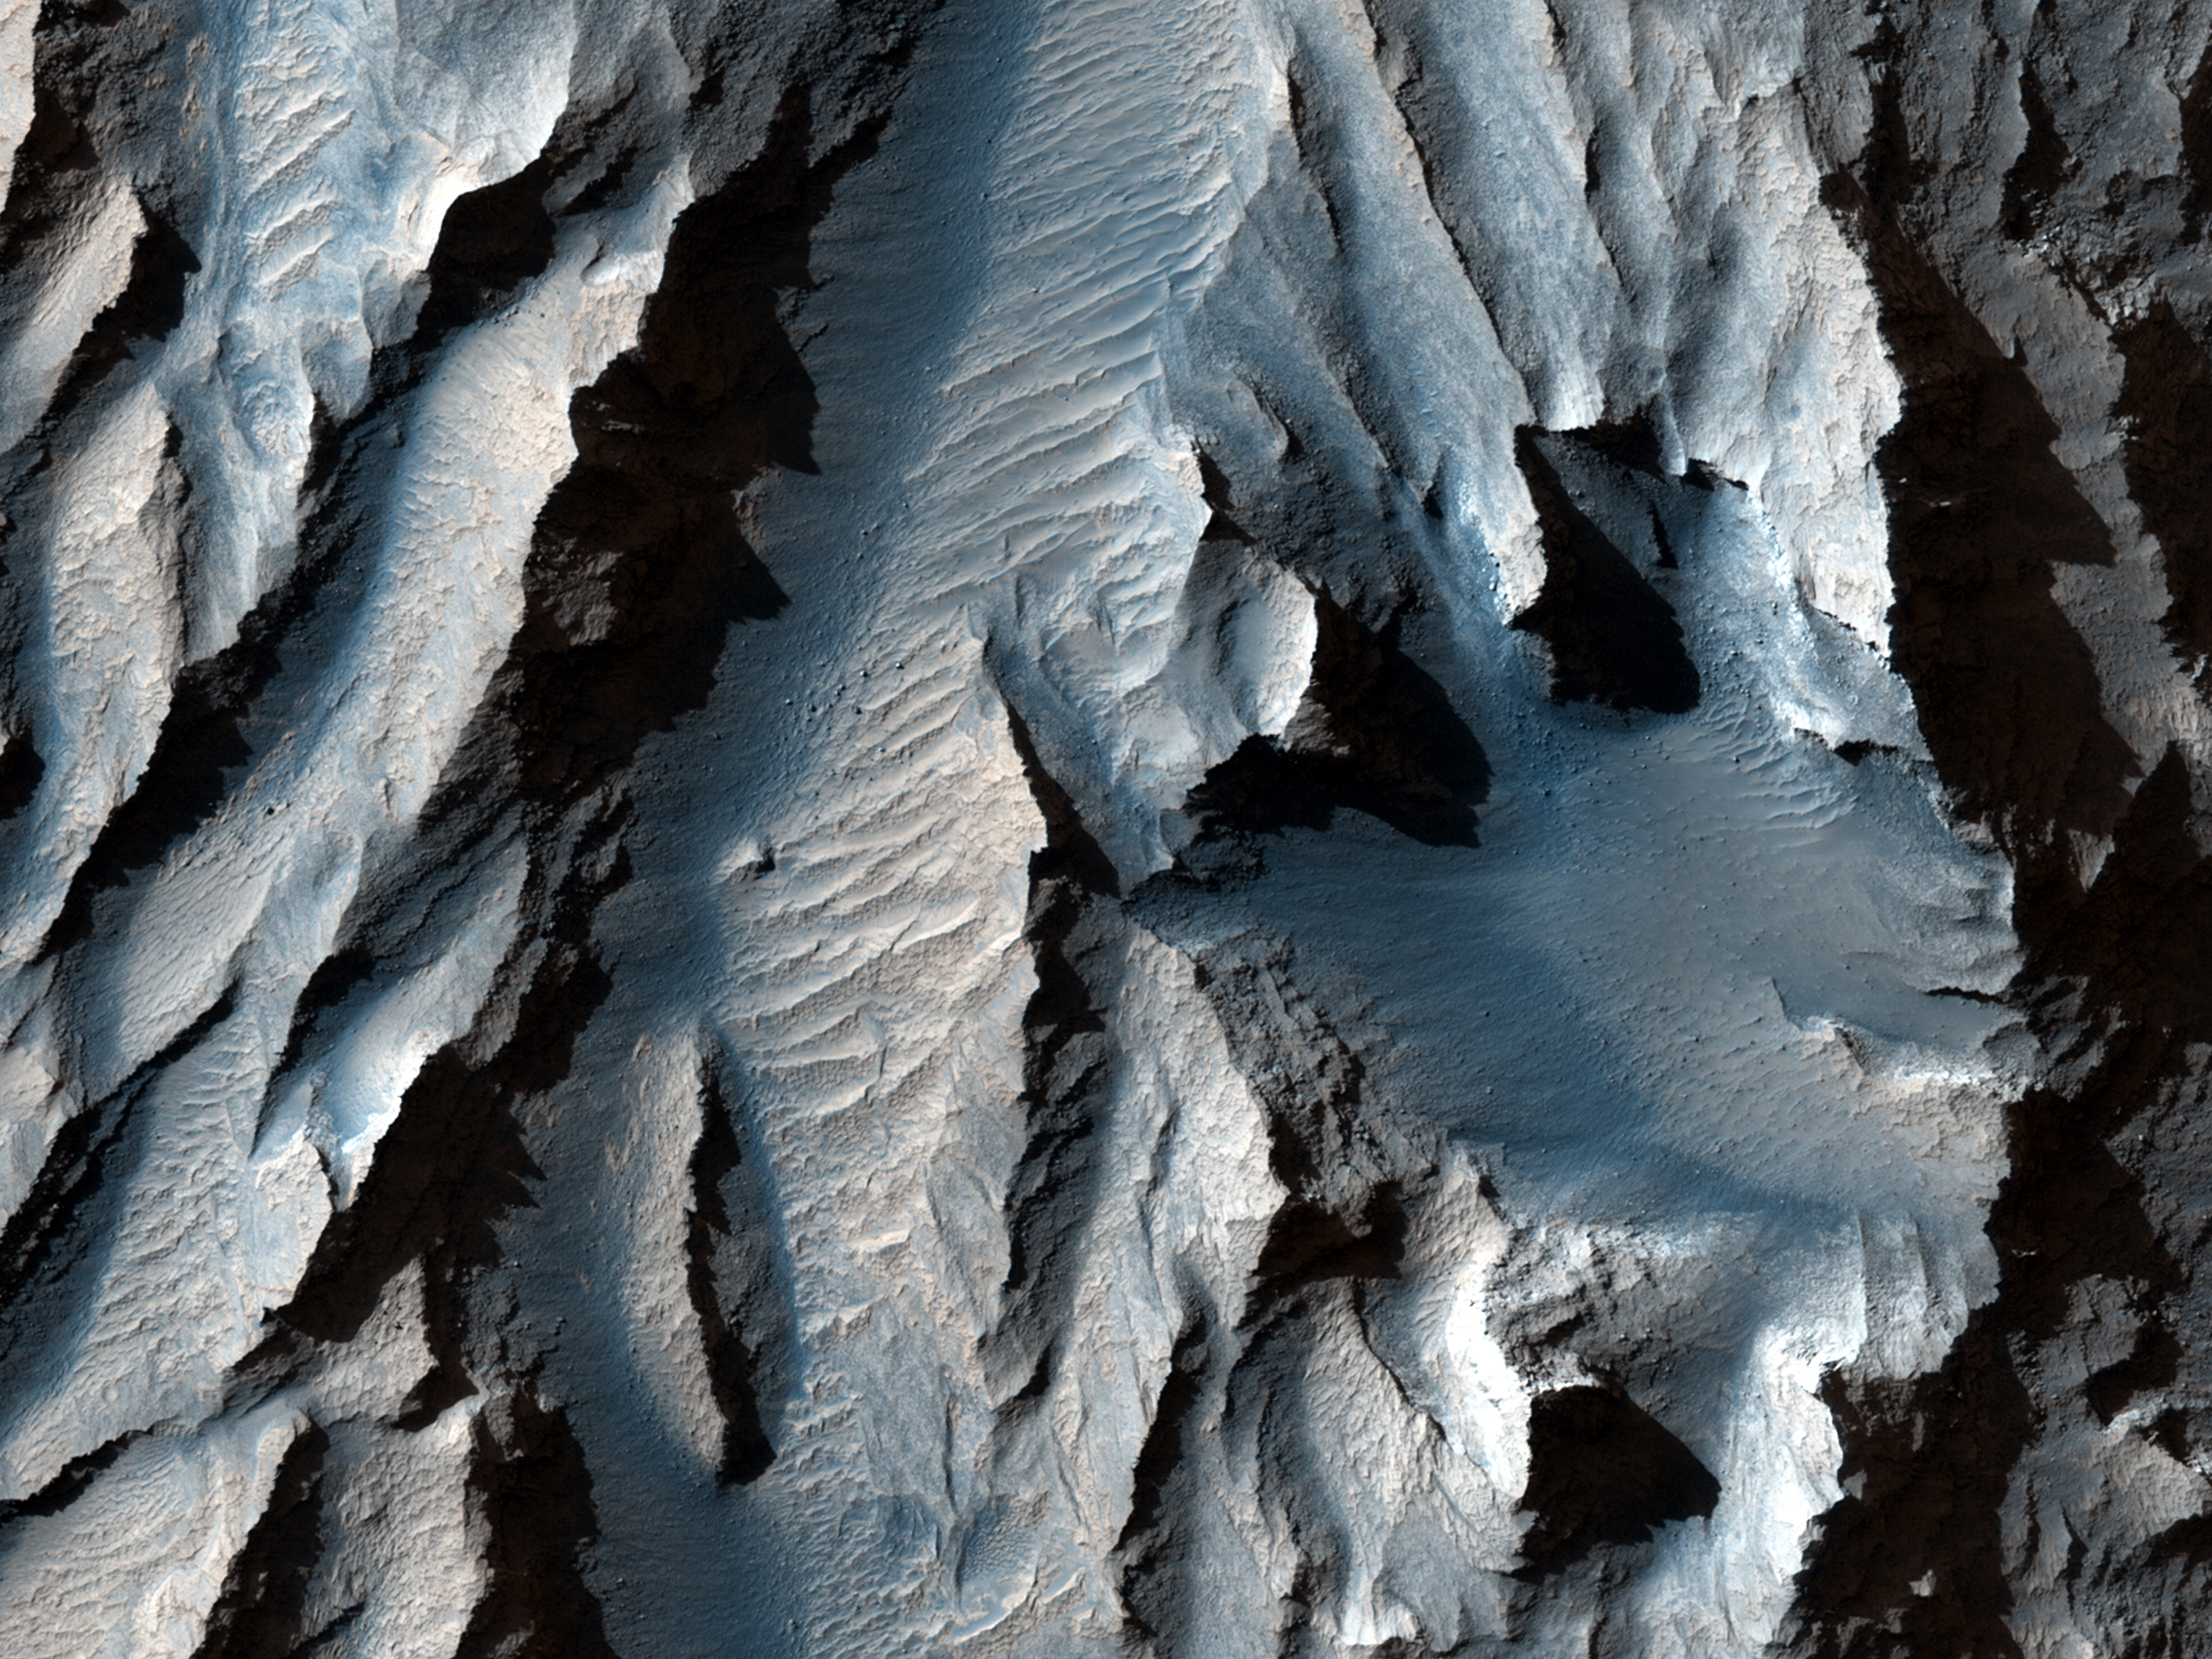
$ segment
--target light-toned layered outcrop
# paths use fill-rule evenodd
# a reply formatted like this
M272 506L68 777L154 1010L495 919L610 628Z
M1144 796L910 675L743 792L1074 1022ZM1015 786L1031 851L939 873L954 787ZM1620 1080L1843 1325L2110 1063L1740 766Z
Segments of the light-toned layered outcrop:
M1085 1655L2153 1656L2212 1643L2205 1079L2212 397L2212 8L1279 0L1005 3L31 0L0 12L0 1650L29 1656Z

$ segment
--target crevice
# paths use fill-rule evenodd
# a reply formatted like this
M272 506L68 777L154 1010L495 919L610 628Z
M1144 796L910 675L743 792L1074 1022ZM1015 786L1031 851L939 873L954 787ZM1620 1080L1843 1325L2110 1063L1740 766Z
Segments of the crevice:
M465 194L448 208L428 265L429 292L414 339L376 352L365 408L341 429L318 403L295 562L281 581L255 602L230 644L180 670L151 754L130 796L111 813L77 872L42 950L50 956L82 943L98 931L99 895L122 888L216 817L271 743L298 727L321 687L296 683L325 664L332 639L366 592L365 562L372 549L376 485L388 472L392 439L443 335L496 309L550 262L555 227L541 202L550 181L590 162L585 141L594 124L572 110L563 116L541 156L512 178ZM171 324L181 315L183 278L171 270L170 285L150 291L121 313L132 328Z
M45 274L46 262L37 257L35 245L64 225L86 196L82 175L100 167L102 157L94 139L102 90L120 91L119 77L143 74L160 48L115 26L129 20L119 3L78 3L73 0L42 0L33 33L32 119L15 155L7 200L0 211L0 252L10 270L24 272L35 281Z
M1166 1504L1168 1484L1181 1459L1185 1427L1198 1403L1209 1363L1210 1329L1204 1310L1195 1303L1185 1308L1182 1325L1171 1351L1168 1370L1156 1400L1152 1421L1134 1466L1130 1510L1115 1547L1122 1551L1157 1528Z
M1187 1440L1201 1426L1208 1376L1214 1367L1212 1322L1205 1306L1195 1300L1186 1302L1147 1429L1133 1467L1129 1510L1113 1549L1120 1566L1120 1589L1128 1630L1137 1637L1159 1642L1185 1625L1191 1615L1189 1574L1194 1567L1192 1542L1179 1522L1179 1513L1190 1497Z
M773 1464L777 1452L762 1424L755 1354L735 1322L724 1311L715 1274L716 1244L732 1233L732 1222L722 1185L743 1162L741 1149L715 1074L710 1070L702 1080L702 1128L690 1163L692 1199L687 1230L687 1282L693 1309L699 1324L709 1388L723 1421L723 1442L717 1471L721 1481L747 1485L760 1478Z
M1541 1392L1532 1401L1529 1427L1529 1474L1520 1507L1533 1516L1522 1544L1522 1561L1512 1576L1535 1583L1556 1574L1599 1548L1645 1544L1668 1524L1712 1516L1720 1497L1720 1483L1684 1444L1608 1379Z
M2022 982L2032 1027L2055 1048L2085 1027L2101 1033L2101 1057L2085 1079L2068 1090L2033 1090L2008 1113L2008 1172L1987 1224L2001 1268L1997 1297L1975 1311L1940 1370L1917 1380L1856 1383L1832 1376L1823 1389L1845 1446L1844 1479L1858 1491L1821 1518L1800 1584L1800 1632L1791 1649L1819 1659L1938 1652L2012 1659L2021 1651L2004 1621L2012 1604L1999 1517L2018 1464L2048 1417L2072 1403L2042 1395L2038 1344L2071 1340L2075 1287L2099 1280L2126 1287L2132 1305L2157 1308L2182 1292L2184 1271L2147 1217L2141 1182L2111 1154L2110 1143L2191 1070L2187 1054L2212 1011L2212 880L2193 841L2187 767L2171 752L2137 791L2093 887L2079 903L2024 906L2016 918L2031 955ZM2173 1340L2155 1317L2146 1321L2128 1358L2088 1379L2083 1403L2106 1419L2172 1379ZM2195 1571L2188 1538L2177 1536L2131 1556L2129 1570L2147 1586L2157 1573ZM1930 1570L1939 1572L1943 1594L1922 1598L1910 1586Z
M2074 157L2057 130L2031 57L2021 63L2019 79L2020 108L2028 130L2024 145L2005 178L2001 223L2005 235L2024 245L2036 236L2048 207L2075 169Z
M1054 1375L1055 1345L1048 1341L1040 1351L1029 1377L1018 1390L997 1408L1001 1421L1018 1419L1040 1403L1048 1395Z
M577 158L561 142L564 135L558 128L543 152L520 170L506 178L462 194L448 206L423 276L429 289L416 315L413 350L426 353L437 349L450 334L502 310L550 266L556 250L557 226L544 198L560 174Z
M2010 996L2055 1054L2101 1048L2089 1075L2067 1087L2031 1089L2007 1111L2008 1171L1987 1222L2000 1267L1997 1296L1974 1311L1939 1369L1918 1378L1884 1381L1832 1374L1822 1389L1842 1440L1847 1498L1814 1522L1785 1646L1811 1659L1943 1653L1966 1659L2018 1659L2002 1516L2019 1462L2067 1401L2044 1397L2038 1344L2067 1340L2076 1287L2102 1278L2152 1303L2177 1289L2180 1272L2145 1214L2139 1182L2106 1149L2111 1137L2185 1070L2178 1033L2202 1029L2212 893L2190 835L2187 770L2172 753L2129 796L2134 756L2104 718L2094 663L2053 596L2055 564L2111 563L2109 537L2051 448L2058 434L2017 354L2005 356L1904 228L1928 168L1913 156L1896 78L1911 73L1910 48L1887 32L1868 153L1827 181L1826 198L1863 254L1904 390L1902 416L1876 455L1891 510L1894 660L1912 689L1931 754L1956 808L1994 828L2017 872L2013 918L2027 960ZM2202 540L2180 432L2204 419L2202 359L2157 313L2120 338L2128 359L2123 460L2147 523L2174 556ZM2031 136L2011 183L2008 229L2026 235L2068 168L2031 72L2022 80ZM2089 1408L2114 1411L2161 1382L2169 1358L2153 1323L2132 1356L2089 1382ZM2111 850L2086 893L2068 849L2068 833L2111 839ZM2195 599L2183 582L2168 626L2186 639Z
M38 752L32 734L27 726L9 732L0 750L0 820L10 819L21 814L34 800L46 770L45 761Z
M2135 1344L2127 1357L2090 1376L2084 1387L2084 1397L2101 1424L2107 1426L2139 1398L2162 1390L2177 1377L2183 1351L2172 1332L2161 1319L2148 1320L2138 1332Z
M0 1529L22 1519L51 1517L60 1514L86 1493L99 1474L112 1467L124 1452L143 1436L143 1431L131 1430L111 1440L95 1449L72 1459L38 1491L22 1498L0 1503Z
M1427 105L1425 74L1419 47L1396 0L1360 0L1380 48L1375 58L1382 91L1397 111L1406 137L1421 171L1424 197L1452 244L1460 267L1487 312L1492 298L1483 262L1471 257L1462 219L1439 172L1439 124Z
M131 791L110 815L76 873L41 951L52 957L82 944L99 931L100 898L124 887L218 816L270 744L297 728L320 686L296 683L332 646L330 638L365 594L374 485L388 468L392 432L421 377L429 354L413 345L380 348L371 367L369 397L361 412L342 429L317 404L295 561L282 579L256 601L229 644L179 670L154 747ZM446 223L465 239L474 219L463 197ZM454 264L442 229L430 262L436 270Z
M1904 385L1901 416L1876 452L1890 511L1893 660L1914 690L1923 737L1959 811L1991 824L2020 866L2030 905L2043 883L2069 880L2056 832L2105 833L2125 803L2133 754L2104 717L2094 661L2053 596L2055 564L2109 564L2114 556L2104 526L2050 447L2059 434L2017 357L2006 357L1900 226L1894 208L1849 173L1836 173L1826 184L1828 202L1860 248L1880 306L1883 331Z
M872 152L880 122L816 159L806 93L788 96L759 156L679 214L635 344L570 403L577 458L541 509L524 573L524 618L486 697L423 812L417 839L434 847L519 833L532 853L520 935L474 1032L435 1053L409 1090L351 1208L334 1219L284 1319L318 1340L348 1340L375 1306L385 1282L411 1259L424 1260L427 1321L436 1363L399 1421L416 1427L480 1385L464 1359L467 1285L503 1257L498 1228L539 1179L516 1109L567 1080L573 1045L612 987L590 944L598 906L626 880L625 778L645 740L707 702L732 625L775 616L787 601L741 533L736 499L747 483L774 466L810 471L815 391L785 327L786 296L811 286L809 244L839 177ZM450 224L453 244L436 265L425 327L432 336L505 297L545 256L543 187L536 177L480 198ZM295 1058L311 1051L321 1009L340 1009L365 974L359 955L321 982L289 1046ZM373 906L392 902L387 894L350 919L341 946L380 960ZM761 1448L739 1427L729 1472L756 1471Z
M1302 45L1294 52L1285 71L1290 130L1300 171L1320 207L1331 251L1340 251L1343 245L1342 221L1334 188L1337 168L1332 135L1322 124L1311 103L1306 90L1309 73Z
M281 1459L268 1502L228 1570L194 1659L289 1659L310 1633L305 1629L308 1583L324 1551L322 1471L330 1441L322 1427L312 1424L297 1436Z
M1119 897L1120 885L1117 872L1081 817L1070 794L1043 765L1028 725L1009 702L1006 707L1011 737L1033 798L1045 822L1047 844L1032 856L1033 906L1035 884L1065 880L1088 895Z
M1471 847L1478 844L1477 809L1487 797L1491 770L1481 745L1440 684L1408 657L1398 645L1402 613L1375 630L1325 590L1315 594L1317 636L1308 691L1281 739L1250 736L1193 788L1185 809L1205 826L1203 835L1274 836L1294 828L1328 831L1339 808L1363 811L1425 845Z
M1516 442L1516 456L1537 515L1546 566L1545 579L1535 601L1512 620L1513 627L1537 635L1549 649L1554 702L1596 702L1618 709L1679 715L1696 707L1703 690L1673 607L1630 557L1576 502L1542 440L1581 441L1605 454L1611 449L1586 433L1539 435L1522 428Z
M1096 1205L1095 1156L1109 1061L1105 1019L1087 971L1089 957L1109 938L1117 921L1110 900L1119 893L1118 877L1064 789L1042 764L1028 727L1008 703L1009 731L1046 830L1046 844L1031 856L1029 909L1024 929L1038 982L1023 1014L1023 1147L1009 1180L1005 1205L1008 1254L1006 1310L987 1344L992 1370L1003 1376L1031 1375L1065 1322L1081 1281L1081 1263L1071 1258L1071 1245Z
M2160 298L2145 315L2114 331L2124 368L2122 391L2113 410L2131 498L2141 512L2145 527L2157 540L2170 603L2164 627L2202 687L2212 657L2212 477L2204 462L2212 448L2212 365L2202 346Z
M1306 1197L1291 1197L1275 1213L1252 1274L1255 1317L1261 1317L1276 1302L1325 1280L1392 1281L1399 1277L1410 1223L1400 1188L1387 1181L1371 1187L1355 1212L1348 1216ZM1275 1143L1281 1147L1289 1138L1279 1128Z
M730 628L779 615L789 601L743 533L738 495L772 467L810 473L816 391L784 326L785 296L811 288L809 245L839 178L873 152L879 127L871 126L817 161L810 159L812 126L804 91L793 91L779 111L760 156L680 214L671 232L660 288L647 303L637 343L571 401L570 420L577 458L540 511L525 577L525 614L479 721L430 812L463 811L495 781L542 809L564 809L619 779L647 737L706 704Z
M471 1490L486 1527L487 1585L454 1651L454 1659L616 1659L606 1632L603 1609L585 1580L585 1564L599 1535L591 1475L564 1407L547 1405L524 1389L477 1421Z
M6 205L0 211L0 309L31 328L41 298L86 206L101 194L86 176L106 169L128 175L127 156L167 112L143 90L170 84L159 61L176 47L165 19L136 16L121 4L44 0L33 31L32 120L16 154ZM95 317L79 340L32 437L35 447L53 448L60 425L140 342L165 337L181 318L187 283L200 264L175 227L170 206L140 191L143 220L122 292Z
M2200 241L2208 212L2212 212L2212 44L2207 44L2179 100L2179 148L2182 169L2187 186L2183 205L2184 236L2191 244Z
M94 936L99 896L124 887L212 818L249 771L257 749L249 734L256 703L281 664L276 642L311 604L309 573L301 570L302 582L275 589L247 616L233 645L182 668L174 682L168 709L136 786L109 816L73 876L65 900L42 944L41 955L56 956Z
M1202 498L1210 511L1210 518L1201 534L1201 540L1224 541L1237 544L1251 544L1255 538L1232 518L1233 504L1229 480L1210 454L1202 448L1197 451L1197 461L1201 477Z
M319 1341L350 1341L374 1310L389 1280L411 1260L423 1261L426 1325L436 1364L402 1410L400 1427L422 1427L476 1387L462 1357L464 1287L474 1275L504 1259L497 1224L517 1208L535 1207L530 1183L543 1177L527 1149L515 1112L518 1102L545 1093L569 1077L574 1044L613 987L588 944L588 922L605 889L621 880L622 860L602 846L599 864L582 857L569 866L570 886L550 895L532 893L524 913L538 918L543 936L525 938L501 969L475 1029L434 1052L408 1089L351 1205L330 1220L282 1318L290 1327Z
M37 1320L20 1318L18 1307L35 1280L55 1275L90 1247L101 1230L95 1211L102 1197L126 1185L116 1165L134 1156L124 1143L135 1135L139 1109L153 1079L201 1044L235 1010L235 988L226 988L213 1004L103 1101L78 1111L58 1127L31 1187L0 1235L0 1357L13 1354L23 1332L35 1338L44 1333Z
M122 292L96 315L73 352L48 410L45 421L54 425L65 421L118 366L133 358L140 346L165 339L182 321L189 278L201 269L197 255L181 236L151 207L141 202L146 223L133 245L129 273Z

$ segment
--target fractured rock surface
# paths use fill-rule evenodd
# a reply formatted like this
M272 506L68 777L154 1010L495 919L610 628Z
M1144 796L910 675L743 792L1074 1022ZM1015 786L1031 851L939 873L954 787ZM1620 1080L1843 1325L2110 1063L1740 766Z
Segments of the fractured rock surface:
M1444 1654L2058 1659L2212 1651L2212 718L2211 5L1571 0L0 0L0 1652L187 1658Z

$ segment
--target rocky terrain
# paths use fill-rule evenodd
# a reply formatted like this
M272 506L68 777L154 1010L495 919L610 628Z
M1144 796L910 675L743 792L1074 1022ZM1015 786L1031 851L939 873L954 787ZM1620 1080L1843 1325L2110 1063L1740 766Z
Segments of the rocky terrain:
M2177 1659L2212 1650L2212 3L1764 0L0 0L0 1634L22 1659L773 1659L1530 1656L1610 1659Z

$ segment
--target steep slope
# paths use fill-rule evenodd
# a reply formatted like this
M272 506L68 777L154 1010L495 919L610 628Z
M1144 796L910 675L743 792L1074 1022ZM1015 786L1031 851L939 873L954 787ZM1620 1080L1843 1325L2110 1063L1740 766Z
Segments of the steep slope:
M3 605L0 820L0 1648L26 1655L1822 1655L2182 1654L2212 1640L2205 1162L2206 447L2212 9L1336 0L276 3L44 0L0 12Z

